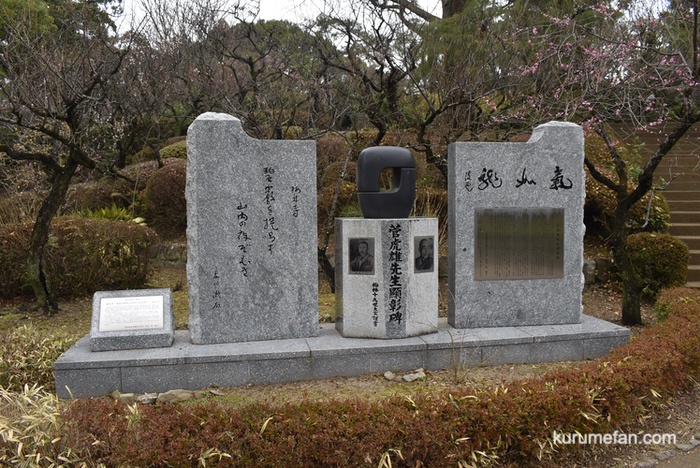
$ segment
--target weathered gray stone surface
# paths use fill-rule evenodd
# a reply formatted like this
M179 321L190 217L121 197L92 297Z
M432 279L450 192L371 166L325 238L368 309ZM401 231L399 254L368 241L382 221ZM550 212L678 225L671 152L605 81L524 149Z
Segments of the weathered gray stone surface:
M402 338L436 332L438 319L438 223L436 218L371 219L358 218L337 218L335 226L336 296L336 328L344 337L367 338ZM352 246L364 241L368 242L373 267L371 271L353 271L356 254ZM416 265L416 258L420 256L419 242L424 239L430 251L431 261L426 262L424 267Z
M189 325L193 343L203 344L254 341L316 336L319 332L317 290L316 166L315 141L255 140L245 133L239 120L225 114L204 113L187 130L188 164L186 193L188 216L188 261L187 266L190 307Z
M170 289L143 289L141 290L107 291L96 292L93 296L90 344L92 351L105 351L165 347L171 346L174 338L174 324L172 294Z
M454 143L449 146L449 300L449 321L455 328L498 327L577 323L581 320L583 276L583 206L585 195L583 132L580 126L568 123L550 122L535 129L528 143ZM505 212L538 220L548 212L559 224L531 224L525 228L502 228L499 224ZM496 222L477 228L477 216L480 212L490 214ZM477 253L489 252L490 257L477 259ZM520 241L504 240L529 238L527 245ZM505 242L512 242L504 248L494 249L493 245L503 246ZM553 265L549 270L541 265L548 261Z
M175 343L170 348L112 351L97 353L90 352L88 337L81 339L54 363L56 393L61 398L78 398L105 395L115 390L126 393L163 392L174 389L196 390L214 385L224 387L323 379L340 376L351 376L392 371L399 375L417 370L466 369L472 366L588 359L607 354L611 348L624 344L629 338L630 330L584 315L581 323L542 327L513 327L470 329L455 329L440 319L437 333L394 340L341 337L333 324L322 324L319 336L310 338L203 345L192 344L187 331L175 331ZM588 342L595 342L596 354L587 354Z

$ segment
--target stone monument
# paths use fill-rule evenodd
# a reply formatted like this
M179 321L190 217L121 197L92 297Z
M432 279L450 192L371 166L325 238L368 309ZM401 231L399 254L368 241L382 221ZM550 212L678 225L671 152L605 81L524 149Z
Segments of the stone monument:
M536 127L528 143L454 143L449 146L449 174L448 181L449 203L449 323L457 328L496 327L541 325L576 324L581 322L583 277L583 208L585 196L584 153L584 139L582 127L571 123L552 122Z
M415 198L415 162L409 149L394 147L373 147L365 150L359 155L357 165L358 197L364 218L338 218L335 225L336 291L336 328L344 337L392 339L410 337L437 331L438 279L437 257L438 235L438 223L436 218L408 218ZM385 169L392 170L392 188L384 193L380 189L380 176Z
M205 344L310 337L319 334L317 277L316 170L315 141L255 140L245 133L239 120L226 114L205 113L198 117L189 128L187 137L188 163L186 192L188 224L187 230L188 248L187 274L190 299L189 329L192 343Z
M168 289L96 293L92 333L82 338L54 363L56 394L61 398L100 396L112 392L139 393L311 380L399 370L459 368L469 366L588 359L602 356L629 339L629 329L581 315L583 211L583 133L577 125L552 123L537 128L528 143L457 143L450 146L450 286L449 323L438 322L437 219L409 217L416 187L413 156L404 148L381 147L365 150L358 161L358 185L364 218L336 219L336 324L318 324L317 298L315 157L313 142L259 141L245 135L238 120L223 114L202 114L188 131L188 275L190 298L190 330L172 331L172 303ZM387 169L393 173L393 188L382 193L378 178Z

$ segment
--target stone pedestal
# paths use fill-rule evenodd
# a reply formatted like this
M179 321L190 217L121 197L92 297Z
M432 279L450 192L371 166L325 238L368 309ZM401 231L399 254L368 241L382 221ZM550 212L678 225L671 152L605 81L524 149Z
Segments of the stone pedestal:
M343 337L392 339L416 336L436 332L438 320L438 218L371 219L357 218L337 218L335 226L336 289L336 328Z

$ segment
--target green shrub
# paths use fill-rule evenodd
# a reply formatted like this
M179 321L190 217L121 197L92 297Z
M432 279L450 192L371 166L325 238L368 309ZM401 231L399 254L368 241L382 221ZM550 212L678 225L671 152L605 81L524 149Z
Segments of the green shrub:
M20 393L25 385L37 385L52 391L54 386L53 363L61 354L67 350L74 340L66 338L51 338L32 327L22 326L5 335L0 336L0 387Z
M636 271L646 284L646 292L653 297L662 289L675 286L685 285L689 259L689 253L687 245L680 240L667 234L638 233L629 235L626 242L630 256Z
M134 187L127 180L112 178L104 178L98 181L79 183L71 186L68 190L62 211L63 214L68 214L85 210L95 210L113 205L121 207L126 207L130 206L134 198Z
M186 175L187 164L186 160L170 159L166 165L151 176L144 191L143 198L145 206L147 223L160 235L166 238L173 238L185 236L187 224L187 219L185 193Z
M126 161L128 165L132 165L150 162L155 160L155 152L146 144L141 150L137 152L132 155L128 156Z
M186 140L181 140L179 141L164 147L160 149L161 160L172 158L183 159L187 159Z
M99 290L140 288L145 283L148 270L148 248L157 240L157 235L149 228L130 222L101 220L76 217L57 217L51 225L49 241L45 250L45 258L48 280L57 296L70 296L89 295ZM0 263L3 267L0 271L0 295L6 298L30 293L23 281L32 223L0 226Z
M88 218L100 219L116 221L127 221L134 222L138 224L145 225L145 219L138 217L134 217L131 209L116 206L116 204L112 204L112 206L105 208L101 208L92 210L88 209L81 210L77 215Z

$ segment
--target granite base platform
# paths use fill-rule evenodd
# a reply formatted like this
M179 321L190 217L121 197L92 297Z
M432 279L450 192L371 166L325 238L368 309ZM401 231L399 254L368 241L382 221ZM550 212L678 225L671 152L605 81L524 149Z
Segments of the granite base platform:
M585 315L581 324L541 326L464 329L454 329L441 319L436 333L415 337L391 340L350 338L342 338L331 324L322 324L319 337L225 344L197 345L190 343L188 331L176 331L174 344L167 348L90 352L89 336L83 337L54 363L56 393L61 398L81 398L105 395L115 390L125 393L163 392L174 389L199 389L214 385L225 387L324 379L341 376L352 376L389 371L405 371L420 368L435 370L474 366L592 359L606 355L612 349L626 343L631 335L628 329Z

